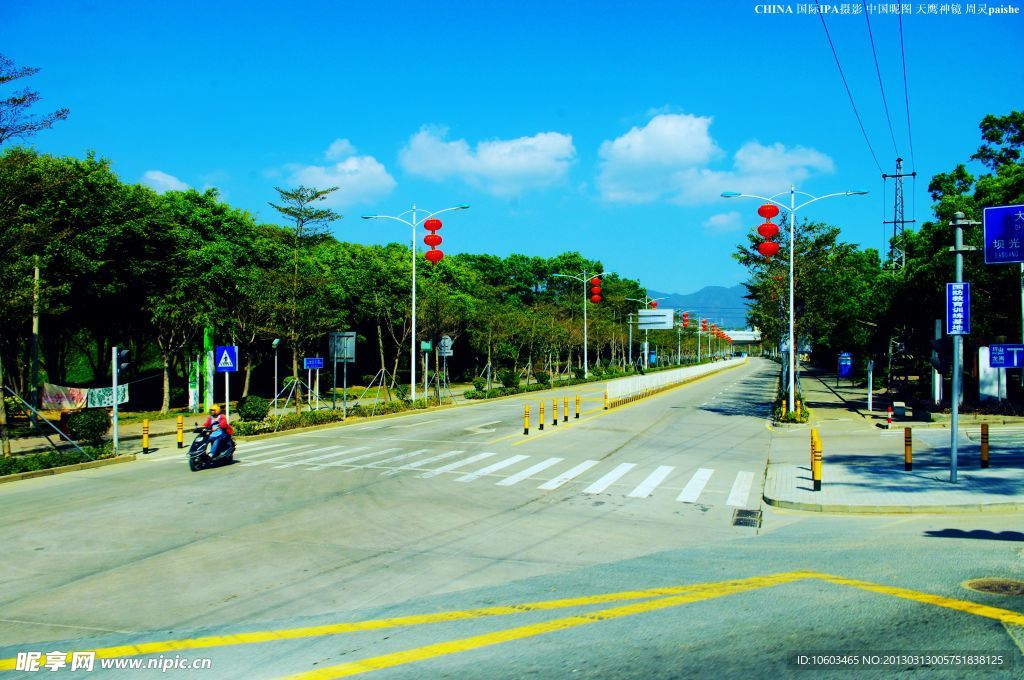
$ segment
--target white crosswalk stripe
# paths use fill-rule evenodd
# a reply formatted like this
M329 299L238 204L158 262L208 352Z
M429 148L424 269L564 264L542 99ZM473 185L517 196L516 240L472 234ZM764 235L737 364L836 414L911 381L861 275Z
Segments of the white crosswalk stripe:
M583 489L583 493L594 494L603 492L611 485L617 481L631 470L636 467L636 464L630 463L622 463L589 486Z
M401 454L381 460L377 461L368 462L362 465L355 467L380 467L390 463L394 463L399 462L420 456L428 452L428 449L421 449L410 452Z
M291 445L288 443L273 444L272 451L270 446L251 453L252 449L247 446L235 449L238 456L244 456L248 459L257 459L263 457L280 454L283 451L277 450Z
M495 483L501 486L511 486L531 477L536 474L563 461L563 458L550 458Z
M244 459L239 462L251 466L256 465L264 465L311 453L317 452L316 450L310 451L309 449L313 448L317 445L306 445L298 448L302 450L292 452L284 455L280 455L268 458L262 458L254 460L250 459ZM282 452L276 451L275 454Z
M431 457L417 461L412 462L397 468L386 470L381 473L384 476L393 476L398 474L403 471L411 469L421 469L425 466L438 461L447 459L465 452L462 450L453 450Z
M700 468L689 481L677 498L678 501L695 503L706 485L712 476L713 470L704 468Z
M727 505L737 507L746 507L753 480L753 473L749 472L739 472L737 476L726 502Z
M328 467L344 466L354 462L382 455L386 455L393 452L401 450L398 448L388 448L385 449L340 460L315 466L311 470L319 470Z
M475 472L464 475L456 479L457 482L472 482L482 477L518 463L529 458L529 455L517 455L483 468Z
M324 449L330 453L312 458L301 459L276 466L274 469L282 469L304 465L308 465L318 461L329 459L348 454L368 448L369 447L354 447L356 448L345 447L338 449Z
M238 442L237 445L239 451L251 452L262 451L269 449L283 447L291 444L288 442L281 442L251 443Z
M660 466L652 473L631 492L628 495L628 497L639 498L645 498L651 495L655 488L663 482L674 469L674 466Z
M543 490L554 490L568 482L599 463L599 461L590 460L586 460L581 463L566 471L536 488Z
M484 452L476 455L424 473L419 476L422 478L430 478L465 466L493 456L498 454L491 452Z

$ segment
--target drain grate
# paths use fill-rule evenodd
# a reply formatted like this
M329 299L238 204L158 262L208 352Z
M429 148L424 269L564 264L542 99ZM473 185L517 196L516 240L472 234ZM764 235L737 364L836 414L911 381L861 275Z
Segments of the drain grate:
M1024 581L1002 578L981 578L967 581L963 583L963 586L974 591L992 594L1008 596L1024 596Z
M760 528L762 521L762 510L737 509L734 513L732 522L733 526L743 526L756 528Z

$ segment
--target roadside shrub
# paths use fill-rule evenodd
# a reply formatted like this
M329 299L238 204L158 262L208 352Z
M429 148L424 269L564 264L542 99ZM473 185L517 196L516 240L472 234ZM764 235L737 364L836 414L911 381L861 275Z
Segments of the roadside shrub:
M84 454L76 450L72 449L67 451L54 451L0 459L0 476L53 468L85 462L92 460L88 454Z
M546 385L550 385L551 381L551 376L548 372L542 371L532 373L534 378L538 384Z
M111 427L111 422L106 409L100 408L80 410L69 415L67 421L68 436L74 440L92 445L100 445Z
M585 372L583 368L573 368L573 374L577 380L582 380L585 378Z
M255 395L250 395L241 400L238 406L238 414L242 420L258 422L264 420L269 412L271 405L270 401L262 397Z
M498 372L497 376L502 385L506 388L519 387L519 377L517 372L511 369L503 369Z
M404 401L409 401L409 386L403 383L396 383L392 390L395 395L399 400Z
M475 377L472 381L475 390L479 392L486 390L486 379L482 377Z

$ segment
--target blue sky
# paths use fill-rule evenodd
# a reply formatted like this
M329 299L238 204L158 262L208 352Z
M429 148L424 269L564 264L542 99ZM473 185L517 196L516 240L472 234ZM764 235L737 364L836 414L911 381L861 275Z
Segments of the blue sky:
M813 3L781 3L794 13L768 13L756 2L526 1L141 2L3 0L0 49L19 64L43 68L29 83L45 97L39 111L67 106L71 117L33 140L40 151L81 156L90 149L111 160L121 179L165 188L218 188L228 202L273 222L274 185L340 185L333 206L346 216L333 227L338 238L359 242L405 241L409 235L397 226L357 219L362 214L472 204L445 221L443 251L548 254L575 249L654 289L688 294L706 285L734 285L746 274L729 256L758 222L756 201L721 200L721 190L775 194L793 183L813 194L865 188L869 196L829 199L807 209L806 216L839 224L847 240L880 249L883 213L893 202L859 129L818 16L800 12ZM897 16L879 12L899 5L867 4L895 138L890 139L864 14L841 14L862 4L831 5L826 21L881 169L893 173L897 150L920 178L906 185L908 218L929 219L928 179L967 159L979 144L978 123L986 113L1005 114L1024 105L1024 21L1020 14L988 16L987 10L1005 5L972 3L912 4L903 19L913 156L909 145Z

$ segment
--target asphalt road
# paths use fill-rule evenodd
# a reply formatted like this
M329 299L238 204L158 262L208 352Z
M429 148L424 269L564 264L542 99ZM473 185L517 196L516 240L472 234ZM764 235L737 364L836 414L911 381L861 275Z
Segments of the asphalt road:
M551 425L551 401L576 392L547 393L243 443L235 465L191 474L178 451L166 448L139 462L0 486L0 660L33 652L101 650L101 656L165 663L210 659L209 677L263 678L309 673L328 678L369 671L396 677L706 677L846 676L854 656L878 663L856 677L888 677L897 672L943 677L1020 677L1024 670L1024 596L982 594L962 587L965 579L1024 574L1024 536L1020 516L842 517L772 511L759 502L772 433L767 421L777 370L768 362L754 362L611 411L602 409L600 386L584 386L582 418ZM764 510L761 528L733 525L737 510ZM954 652L982 654L1000 666L983 670L949 655ZM524 402L534 410L530 436L522 435ZM539 398L547 406L545 431L536 430ZM830 664L812 668L797 661L825 654ZM886 658L893 653L948 656L935 658ZM134 670L131 676L156 677L167 673Z

